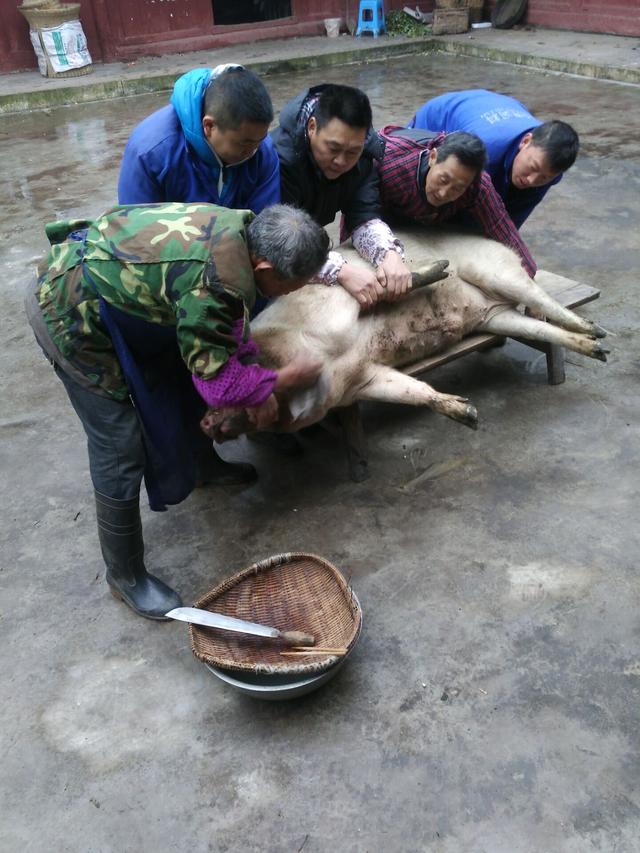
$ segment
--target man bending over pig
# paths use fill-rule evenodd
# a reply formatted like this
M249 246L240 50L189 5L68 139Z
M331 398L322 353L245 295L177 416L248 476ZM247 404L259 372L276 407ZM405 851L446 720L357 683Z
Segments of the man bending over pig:
M325 263L329 242L325 231L304 212L281 204L265 209L258 216L213 205L168 203L150 206L118 206L95 219L53 223L46 227L51 249L27 295L27 311L36 339L53 365L87 434L90 469L94 488L99 537L110 591L141 616L158 620L181 603L178 593L146 570L138 494L144 476L151 510L161 511L187 497L198 480L206 481L215 462L212 445L198 428L206 406L233 405L244 407L255 426L263 429L279 417L275 393L316 380L320 366L304 355L273 370L255 364L256 346L249 337L248 316L258 291L267 297L286 294L302 286Z
M478 135L485 143L488 153L488 169L494 185L517 228L521 227L552 186L558 183L575 161L579 150L579 136L568 123L558 120L543 122L533 116L523 104L509 96L483 89L447 92L421 105L407 126L441 132L465 131Z
M531 278L536 274L536 265L495 188L488 173L483 169L486 158L485 146L478 136L463 132L433 134L423 131L386 126L381 133L385 146L384 158L380 167L381 198L385 217L391 220L437 224L467 215L484 235L513 249L519 256L525 269Z
M307 90L285 105L280 115L280 125L271 134L280 159L281 200L306 210L322 226L332 223L338 211L343 214L341 241L351 235L357 251L374 266L375 270L361 268L346 261L339 252L330 252L328 261L321 271L320 280L327 284L339 284L364 306L372 305L381 298L393 299L407 292L411 286L411 275L403 260L403 247L382 220L377 169L385 148L379 136L371 127L372 113L366 93L349 86L322 84Z

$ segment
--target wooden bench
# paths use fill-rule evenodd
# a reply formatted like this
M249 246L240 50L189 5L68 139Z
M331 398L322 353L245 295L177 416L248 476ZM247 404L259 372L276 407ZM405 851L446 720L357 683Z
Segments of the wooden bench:
M354 482L361 482L369 477L366 441L358 402L335 411L347 453L350 477ZM420 360L403 368L406 374L415 377L471 353L489 348L504 340L499 336L487 333L480 333L471 335L444 351ZM546 289L561 305L572 309L597 299L601 293L598 289L546 271L538 270L535 281ZM551 385L560 384L565 381L564 348L558 345L532 341L517 338L520 342L546 353L548 381Z

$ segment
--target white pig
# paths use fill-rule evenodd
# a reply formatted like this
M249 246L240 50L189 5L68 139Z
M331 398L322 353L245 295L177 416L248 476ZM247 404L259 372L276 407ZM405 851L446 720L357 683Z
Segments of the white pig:
M425 382L408 376L396 369L451 346L470 333L479 331L557 344L605 362L607 351L598 339L604 336L602 328L560 305L526 274L517 256L507 247L479 236L446 231L428 231L418 226L395 232L405 244L407 264L434 279L445 265L435 259L446 258L451 262L445 279L416 290L397 302L380 302L367 312L342 288L310 285L276 300L251 323L252 336L261 348L261 363L278 369L303 350L322 361L323 367L316 385L280 401L280 419L271 429L294 431L321 420L329 410L364 399L427 406L469 426L477 426L477 411L464 397L440 393ZM236 409L209 410L201 426L213 437L220 441L250 430L247 414ZM521 304L546 317L547 322L525 316L515 308ZM365 264L351 248L340 247L350 263Z

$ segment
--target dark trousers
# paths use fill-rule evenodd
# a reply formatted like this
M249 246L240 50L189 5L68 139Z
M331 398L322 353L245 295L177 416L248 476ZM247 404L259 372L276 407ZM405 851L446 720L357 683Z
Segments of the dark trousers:
M119 500L127 500L138 496L145 467L145 452L141 427L134 407L129 400L121 402L84 389L56 365L54 369L64 386L73 407L81 421L87 436L87 444L91 477L94 489L104 495Z
M121 402L87 390L76 382L58 366L54 364L54 370L64 386L72 405L82 424L86 434L91 477L94 489L102 494L117 500L127 500L138 496L147 461L141 425L135 408L129 399ZM189 427L191 450L195 458L197 475L204 474L216 459L211 439L207 438L201 430L198 421L194 420Z

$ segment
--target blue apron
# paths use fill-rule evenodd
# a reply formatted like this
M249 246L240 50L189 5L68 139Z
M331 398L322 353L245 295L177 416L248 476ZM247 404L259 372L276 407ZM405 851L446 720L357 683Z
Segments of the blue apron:
M212 444L200 430L199 423L207 406L197 393L191 381L191 375L183 361L178 347L175 327L140 320L106 302L100 294L83 258L82 263L84 277L98 295L101 318L110 336L141 425L146 456L144 477L150 508L155 511L165 511L167 506L179 503L189 495L195 486L197 450L207 446L212 453ZM86 232L74 232L69 238L86 240Z

